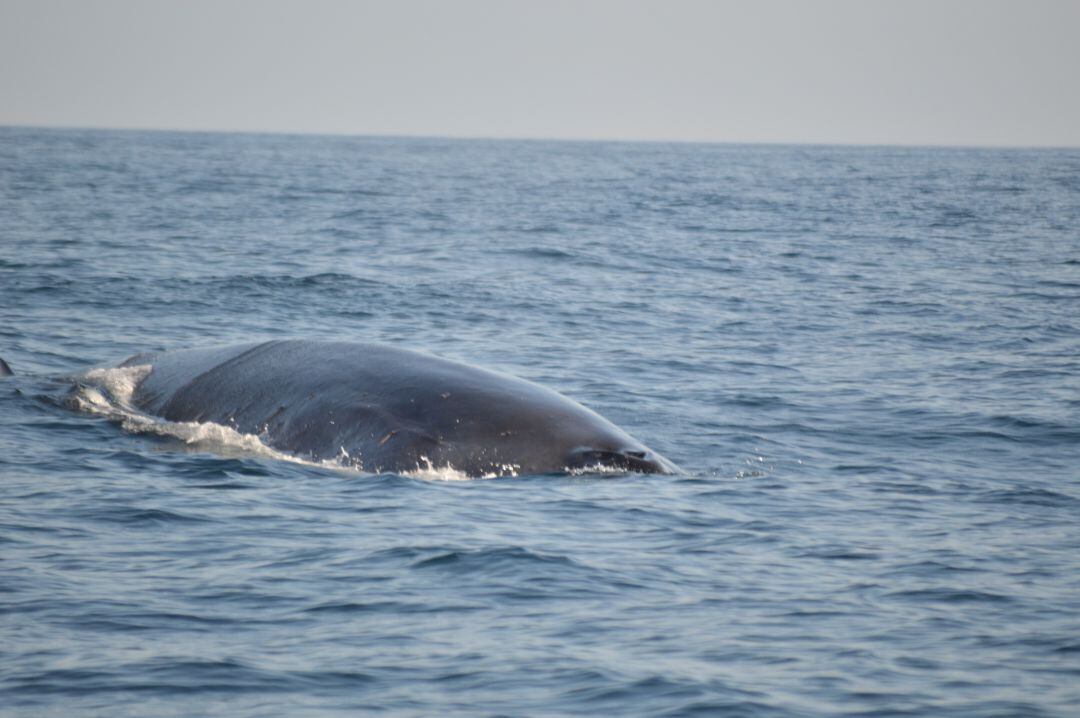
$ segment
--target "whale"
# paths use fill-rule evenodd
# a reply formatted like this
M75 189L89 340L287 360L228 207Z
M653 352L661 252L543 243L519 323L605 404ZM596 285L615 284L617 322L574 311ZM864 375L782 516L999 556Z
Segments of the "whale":
M399 473L446 468L473 477L601 471L664 474L679 473L677 466L592 410L551 389L514 376L395 346L339 341L277 340L231 346L187 349L138 354L123 361L119 367L140 367L139 380L129 400L136 410L173 422L213 422L255 436L271 448L306 460L338 462L367 473Z

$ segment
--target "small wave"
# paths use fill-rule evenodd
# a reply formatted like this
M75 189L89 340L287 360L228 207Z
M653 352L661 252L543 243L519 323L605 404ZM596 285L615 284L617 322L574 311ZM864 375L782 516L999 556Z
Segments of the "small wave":
M303 613L316 614L341 614L345 615L375 613L399 614L422 613L441 613L447 611L457 612L482 610L482 606L472 605L456 605L450 606L440 603L424 603L393 601L356 602L346 601L324 603L304 609Z
M566 556L541 554L521 547L501 547L475 550L451 550L421 559L412 564L412 569L428 569L437 568L451 570L455 573L470 573L475 572L489 574L510 571L515 573L529 566L546 566L564 568L582 568L582 566Z
M987 492L981 496L979 500L989 503L1020 504L1058 508L1067 508L1080 504L1080 499L1069 495L1045 489L1037 488L1017 487L1012 489Z
M981 573L987 570L979 567L957 565L938 560L924 560L918 562L899 566L891 572L899 575L938 576L945 576L954 574Z
M339 272L323 272L301 276L279 275L235 275L213 278L199 283L217 288L245 291L253 294L263 291L278 291L296 288L300 289L313 287L320 288L324 287L336 290L345 288L360 289L379 286L379 281Z
M797 555L807 558L816 558L828 560L852 561L865 560L876 560L880 558L882 554L875 552L869 552L853 550L837 549L835 550L816 550L804 552Z
M563 260L574 259L575 255L562 249L545 247L532 247L523 249L513 249L505 250L504 254L510 254L529 258L544 259Z
M886 594L886 597L908 600L952 603L959 602L987 602L994 603L1009 602L1013 599L1005 595L975 590L944 588L932 588L902 591Z
M89 519L132 526L149 525L161 526L174 524L191 523L201 523L208 520L202 518L160 509L149 509L134 507L124 507L105 510L98 510L84 515Z

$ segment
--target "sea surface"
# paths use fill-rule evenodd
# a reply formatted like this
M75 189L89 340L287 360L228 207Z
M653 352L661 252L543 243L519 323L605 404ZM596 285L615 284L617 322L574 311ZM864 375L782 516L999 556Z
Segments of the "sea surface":
M26 716L1080 716L1080 151L452 140L0 128L0 353L17 374L0 382L0 716ZM466 480L450 471L378 476L276 457L211 425L177 431L94 403L71 377L141 352L290 337L385 342L508 372L553 388L596 410L684 468L680 476L585 474Z

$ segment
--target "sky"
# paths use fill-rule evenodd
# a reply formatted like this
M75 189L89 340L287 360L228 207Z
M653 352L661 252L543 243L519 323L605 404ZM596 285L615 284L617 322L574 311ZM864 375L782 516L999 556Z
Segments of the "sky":
M991 146L1080 146L1080 0L662 0L354 0L0 0L0 125L208 130L424 136Z

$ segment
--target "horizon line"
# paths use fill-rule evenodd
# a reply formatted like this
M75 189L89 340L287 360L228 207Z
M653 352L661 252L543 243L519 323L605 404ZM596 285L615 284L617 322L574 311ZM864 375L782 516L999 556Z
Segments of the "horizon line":
M558 137L515 135L398 133L388 132L354 132L307 130L232 129L87 125L54 123L32 124L0 122L0 130L15 129L55 131L126 132L221 135L249 135L295 137L334 137L338 138L498 142L545 142L627 144L669 144L792 147L816 147L901 149L1014 150L1025 151L1080 150L1080 145L1034 144L953 144L942 142L882 142L801 140L741 140L646 138Z

